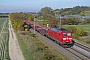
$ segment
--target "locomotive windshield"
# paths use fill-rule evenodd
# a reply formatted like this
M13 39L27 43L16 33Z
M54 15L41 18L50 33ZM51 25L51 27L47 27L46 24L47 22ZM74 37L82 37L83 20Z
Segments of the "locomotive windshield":
M63 36L71 36L71 33L63 33Z

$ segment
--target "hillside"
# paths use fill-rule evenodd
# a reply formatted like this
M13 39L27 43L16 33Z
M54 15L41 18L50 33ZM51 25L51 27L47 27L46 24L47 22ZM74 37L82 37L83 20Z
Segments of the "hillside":
M60 11L60 14L70 15L73 14L71 15L80 14L82 12L89 11L90 14L90 7L88 6L76 6L72 8L64 8L53 10L56 11Z

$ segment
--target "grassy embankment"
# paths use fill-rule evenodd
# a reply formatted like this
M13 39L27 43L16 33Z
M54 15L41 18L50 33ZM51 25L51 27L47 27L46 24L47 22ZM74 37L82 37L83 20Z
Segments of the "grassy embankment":
M88 35L89 36L82 36L79 38L80 39L75 41L81 42L81 43L86 45L90 47L90 27L89 29L90 25L73 25L73 27L78 28L83 28L86 33L87 31ZM70 26L68 25L63 25L63 28L68 28ZM71 24L71 26L72 26L72 25Z
M37 37L33 37L31 32L21 32L17 33L18 40L20 45L20 47L25 58L25 60L67 60L67 58L66 58L61 54L59 53L46 43L38 37L36 36Z

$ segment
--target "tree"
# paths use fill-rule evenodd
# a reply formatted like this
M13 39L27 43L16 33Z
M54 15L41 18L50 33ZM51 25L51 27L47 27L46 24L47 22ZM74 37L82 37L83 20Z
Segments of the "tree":
M45 14L49 14L54 10L49 7L44 7L43 9L42 7L39 13Z
M85 16L85 13L83 12L80 13L81 16Z
M90 15L90 13L89 10L90 12L90 7L86 6L76 6L72 8L64 8L53 10L55 11L59 11L60 9L60 14L72 15L70 14L74 15L75 14L80 14L81 12L86 11L87 14L89 12L89 14L88 14L85 15Z
M56 18L51 18L49 21L49 26L52 27L58 27L58 20L54 19Z
M24 22L24 21L22 20L27 19L33 20L33 16L32 15L28 15L25 13L22 12L18 13L12 13L10 14L10 18L12 22L12 24L15 30L21 30L22 26Z
M84 12L86 14L84 15L90 16L90 9Z
M52 18L53 17L55 17L55 13L54 13L52 8L48 7L43 7L45 8L41 8L41 11L40 9L39 13L38 17L44 16L43 17L44 20L48 20Z
M90 24L90 18L88 18L83 21L87 23L85 24Z
M78 25L79 23L79 19L77 18L68 18L67 20L67 24L70 25Z

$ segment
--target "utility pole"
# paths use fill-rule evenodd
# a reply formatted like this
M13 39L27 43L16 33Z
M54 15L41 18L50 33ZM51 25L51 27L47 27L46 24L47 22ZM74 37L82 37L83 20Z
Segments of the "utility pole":
M61 18L61 14L59 17L60 21L60 28L62 28Z
M62 29L62 25L61 16L63 15L60 15L60 11L56 11L55 14L55 15L59 20L59 25L58 23L60 29L61 27Z
M34 34L36 34L35 29L35 25L36 17L34 15Z

